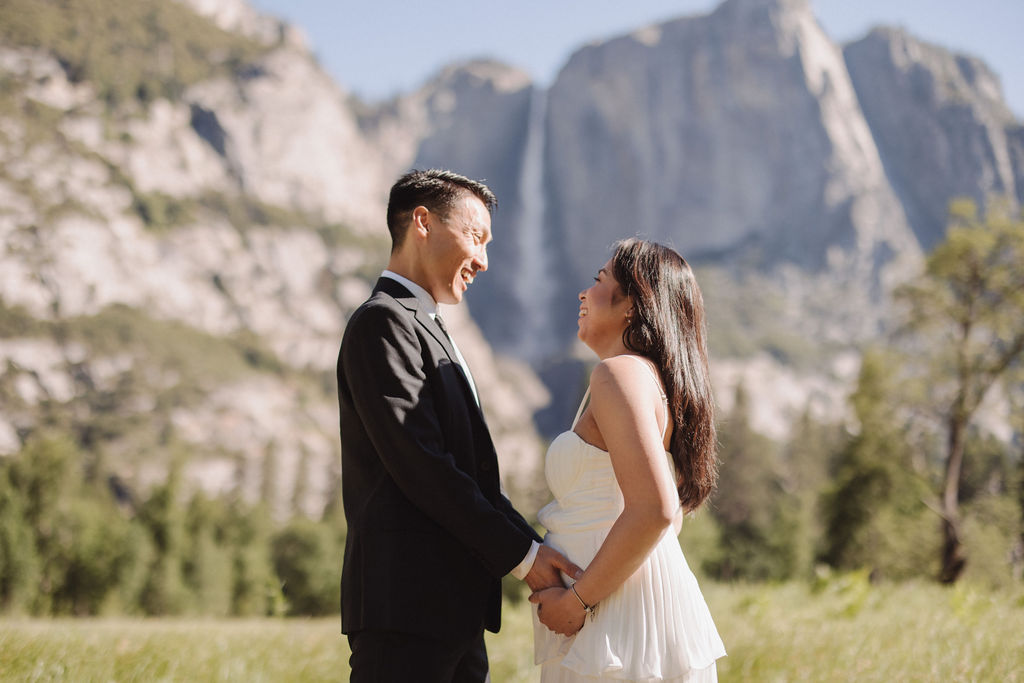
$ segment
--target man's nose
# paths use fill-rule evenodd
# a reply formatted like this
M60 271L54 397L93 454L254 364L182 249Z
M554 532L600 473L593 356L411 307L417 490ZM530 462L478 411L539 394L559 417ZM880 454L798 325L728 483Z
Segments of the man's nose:
M488 266L488 261L486 251L486 247L481 247L477 255L474 260L474 265L478 271L486 271Z

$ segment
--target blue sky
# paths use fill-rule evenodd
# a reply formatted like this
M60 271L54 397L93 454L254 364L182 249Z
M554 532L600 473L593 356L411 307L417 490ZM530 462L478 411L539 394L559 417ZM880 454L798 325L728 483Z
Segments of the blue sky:
M622 34L649 23L711 11L719 3L714 0L519 0L501 3L461 0L428 3L405 0L248 0L254 6L302 27L323 66L345 89L371 102L416 88L446 64L467 58L492 57L524 69L543 85L549 83L574 50L588 42ZM1021 35L1024 30L1024 0L811 0L812 8L828 34L841 43L862 37L871 26L882 24L903 27L919 38L980 57L1001 77L1006 98L1019 120L1024 118L1024 51Z

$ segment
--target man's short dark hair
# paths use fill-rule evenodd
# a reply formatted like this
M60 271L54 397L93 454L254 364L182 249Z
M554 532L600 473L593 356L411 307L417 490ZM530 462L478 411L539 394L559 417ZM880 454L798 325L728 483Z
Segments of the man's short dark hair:
M497 200L493 192L484 184L448 170L438 169L418 170L414 169L401 177L391 188L387 212L387 225L392 238L392 250L398 249L405 237L411 212L418 206L422 206L446 219L450 210L454 208L458 200L467 193L471 193L482 201L490 213L497 207Z

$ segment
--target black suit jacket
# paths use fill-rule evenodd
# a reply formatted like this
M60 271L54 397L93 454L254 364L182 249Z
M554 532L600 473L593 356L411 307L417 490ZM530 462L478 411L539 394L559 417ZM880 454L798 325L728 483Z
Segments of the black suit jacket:
M344 507L348 525L342 579L342 629L345 634L365 630L388 630L461 638L500 628L500 579L520 562L538 536L500 491L497 457L487 426L449 341L407 288L388 278L380 278L371 297L350 318L342 342L338 365Z

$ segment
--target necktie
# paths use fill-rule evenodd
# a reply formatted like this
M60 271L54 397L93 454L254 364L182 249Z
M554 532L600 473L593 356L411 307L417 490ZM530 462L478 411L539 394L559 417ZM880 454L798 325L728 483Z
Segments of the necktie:
M451 340L451 337L440 313L434 313L434 319L438 326L445 335L447 337Z
M458 362L462 369L467 379L477 404L479 405L479 398L475 384L467 364L454 340L449 333L441 315L435 312L434 319L440 329L450 341Z

